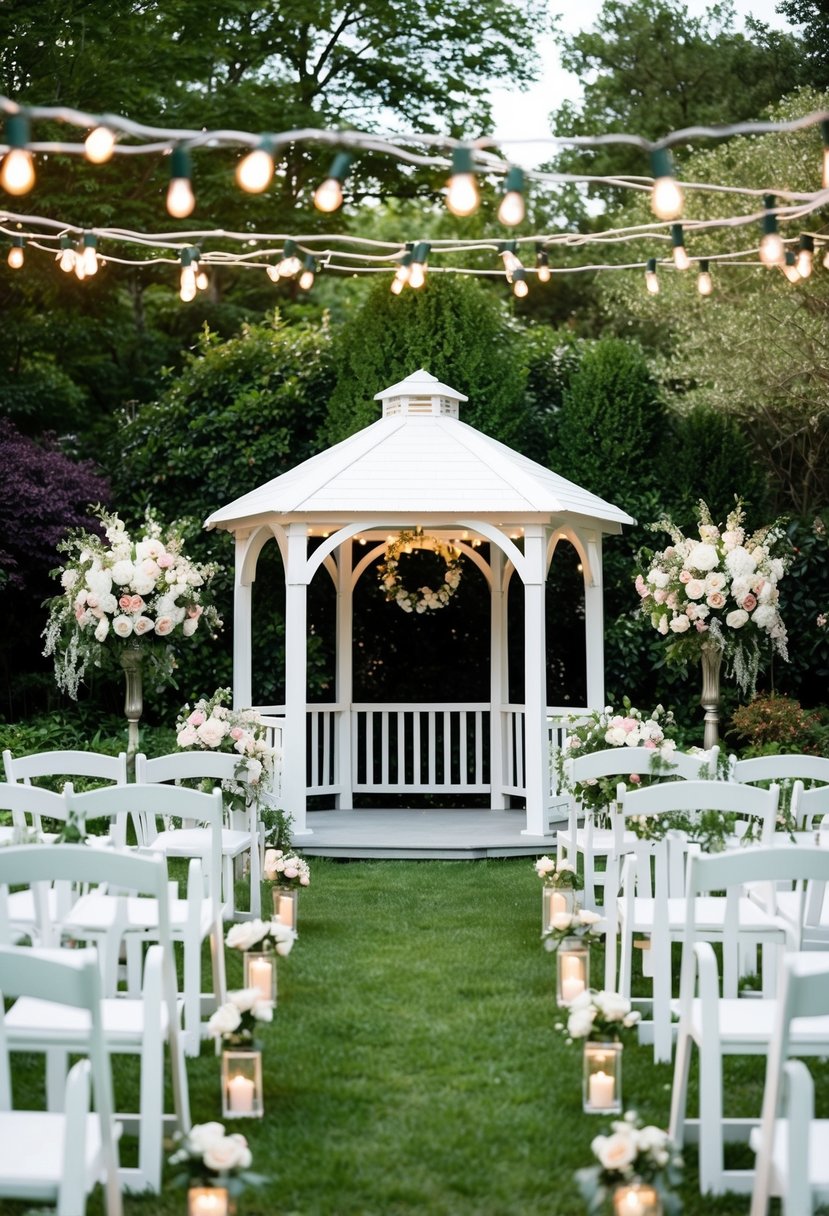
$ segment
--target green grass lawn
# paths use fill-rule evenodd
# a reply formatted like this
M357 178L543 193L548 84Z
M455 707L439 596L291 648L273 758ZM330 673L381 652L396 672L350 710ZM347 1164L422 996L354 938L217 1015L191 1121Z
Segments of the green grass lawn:
M591 1163L590 1142L609 1120L581 1113L581 1045L566 1043L554 1001L554 957L540 948L540 886L529 859L464 862L337 862L314 859L311 887L300 894L299 940L289 958L279 963L279 1007L265 1034L266 1117L227 1125L249 1136L256 1169L270 1176L269 1186L243 1195L238 1216L357 1216L529 1216L574 1216L585 1211L572 1179L574 1169ZM624 1048L624 1104L661 1127L667 1124L672 1068L653 1064L651 1047L640 1047L633 1033ZM207 1043L188 1067L194 1122L220 1119L219 1061ZM761 1060L730 1061L726 1094L759 1110L763 1071ZM686 1216L744 1213L746 1197L701 1198L697 1191L693 1152L687 1152ZM126 1198L127 1216L184 1213L185 1192L167 1189L161 1197ZM241 985L241 955L228 951L229 985ZM601 951L593 961L593 985L601 987ZM17 1074L21 1081L36 1074L20 1058ZM0 1211L16 1216L26 1205L8 1204ZM135 1084L119 1070L118 1085ZM102 1211L97 1196L88 1211Z

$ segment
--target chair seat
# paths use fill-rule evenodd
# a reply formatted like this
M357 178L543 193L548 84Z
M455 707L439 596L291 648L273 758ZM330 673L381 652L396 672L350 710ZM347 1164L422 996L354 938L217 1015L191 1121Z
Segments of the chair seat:
M122 897L96 891L77 899L64 923L64 932L83 940L85 934L95 936L109 931L115 922L117 914L124 902ZM127 896L126 901L126 916L123 930L134 932L149 932L158 928L158 914L155 900L149 897ZM168 902L170 930L174 936L180 935L188 925L190 906L187 900L171 896ZM206 934L212 923L212 909L210 900L206 898L200 902L200 933Z
M783 928L779 920L766 912L750 899L741 897L739 909L740 929L745 932L766 934L773 931L782 935ZM724 897L705 896L697 898L695 916L696 929L702 934L722 932L725 917L726 901ZM634 902L633 932L652 933L654 922L654 900L636 897ZM668 917L670 931L678 933L684 929L686 918L686 902L684 898L672 898L668 901ZM623 900L619 899L619 915L624 916Z
M738 1048L741 1054L765 1054L774 1030L777 1013L777 1001L773 998L762 999L746 998L721 998L717 1005L718 1019L721 1039L729 1044L730 1052ZM796 1018L792 1020L792 1039L800 1051L810 1054L829 1054L829 1016L811 1018ZM702 1003L698 997L693 1002L691 1016L691 1036L699 1043L702 1037ZM679 1013L679 1001L672 1001L672 1010Z
M0 1113L0 1194L23 1199L52 1198L56 1193L63 1174L65 1122L63 1114L46 1112L12 1111ZM87 1114L84 1171L90 1180L97 1179L101 1161L101 1141L98 1116L94 1114Z
M21 997L13 1005L4 1018L10 1047L22 1042L29 1046L41 1038L51 1044L55 1042L55 1033L58 1028L65 1045L82 1045L88 1040L91 1024L90 1013L85 1010L35 998ZM108 1045L140 1044L144 1029L145 1001L115 997L102 999L101 1006L103 1031ZM168 1020L166 1007L162 1001L160 1007L159 1034L166 1037Z
M161 832L148 846L151 850L163 852L168 856L185 858L196 856L207 856L210 848L210 831L199 828L183 828ZM226 857L237 857L251 848L251 836L249 832L234 829L224 828L222 832L222 854Z
M829 1188L829 1120L815 1120L809 1124L809 1164L810 1182L812 1189L826 1192ZM773 1172L778 1178L786 1179L789 1173L788 1165L787 1124L785 1119L777 1119L775 1123L774 1143L772 1152ZM758 1126L751 1129L749 1141L751 1147L755 1152L759 1152L762 1128Z

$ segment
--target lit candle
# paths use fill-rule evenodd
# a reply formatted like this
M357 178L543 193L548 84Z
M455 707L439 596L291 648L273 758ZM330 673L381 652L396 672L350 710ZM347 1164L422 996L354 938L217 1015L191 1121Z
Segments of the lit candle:
M592 1108L608 1108L614 1104L615 1086L614 1076L599 1070L589 1076L589 1103Z
M565 976L562 978L561 989L562 1000L566 1003L571 1003L585 991L585 985L583 980L578 976Z
M278 913L277 917L280 923L293 928L293 911L294 901L292 896L288 895L283 895L279 897Z
M567 913L567 901L564 895L558 892L553 891L551 895L550 904L550 916L551 918L558 913Z
M249 986L258 990L264 999L272 1000L272 980L273 974L272 963L266 959L259 958L249 960L248 977Z
M188 1216L228 1216L228 1191L224 1188L191 1188L188 1197Z
M613 1199L614 1211L614 1216L660 1216L662 1210L657 1193L652 1186L640 1184L631 1184L616 1189Z
M231 1112L252 1114L255 1090L255 1084L253 1080L240 1074L231 1078L228 1082L228 1105Z

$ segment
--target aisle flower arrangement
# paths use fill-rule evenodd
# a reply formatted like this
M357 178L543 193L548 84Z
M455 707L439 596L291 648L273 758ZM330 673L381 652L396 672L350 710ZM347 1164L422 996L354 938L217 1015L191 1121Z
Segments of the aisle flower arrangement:
M550 920L550 926L542 935L544 950L555 953L566 939L577 938L587 944L601 937L605 931L604 919L592 910L576 908L573 912L562 911L553 913Z
M590 990L586 991L571 1002L565 1031L568 1041L578 1039L613 1041L620 1039L622 1032L635 1026L641 1019L641 1013L632 1010L631 1003L627 998L615 992Z
M227 992L228 1000L218 1007L208 1019L208 1033L228 1045L252 1044L261 1025L272 1022L274 1007L273 1001L263 997L259 989L254 987Z
M671 640L666 653L669 661L683 663L699 656L702 643L713 642L721 651L742 692L753 692L764 655L770 649L787 661L787 632L780 614L778 585L791 561L791 546L781 522L775 522L747 535L743 508L739 500L722 528L714 523L706 503L699 501L697 536L687 537L667 516L651 526L651 530L668 532L673 543L660 552L642 549L635 581L641 611L659 633Z
M227 1134L223 1123L209 1122L202 1124L194 1124L186 1135L176 1134L177 1147L169 1158L170 1165L183 1167L171 1180L174 1185L183 1185L191 1187L224 1188L232 1198L237 1198L247 1186L260 1186L267 1180L265 1176L251 1172L252 1156L246 1137L238 1133Z
M563 859L557 861L545 855L535 861L534 866L535 871L545 887L561 891L574 891L582 889L584 885L583 878L577 872L571 863Z
M617 1202L613 1212L647 1213L661 1210L666 1216L677 1216L681 1211L681 1201L673 1189L681 1185L683 1165L681 1156L666 1132L653 1125L642 1126L635 1111L627 1111L622 1118L611 1123L611 1134L596 1136L590 1145L598 1164L576 1171L575 1177L589 1216L596 1216L607 1211L608 1200L615 1194L624 1202Z
M602 811L615 799L618 777L612 777L570 782L564 766L566 760L613 748L644 747L653 753L650 772L663 776L670 771L670 758L677 745L673 736L676 730L673 713L660 705L647 714L633 706L626 696L619 711L608 705L603 710L571 715L564 720L567 734L563 748L556 752L555 760L559 789L574 794L586 811ZM636 785L647 783L650 775L633 772L629 776L629 783Z
M190 703L183 705L176 722L176 742L180 750L197 749L233 753L239 756L234 779L222 781L222 787L232 810L244 810L247 805L255 804L258 809L271 787L279 753L267 743L267 728L257 711L252 709L238 710L231 707L232 694L229 688L215 690L211 697L200 698L191 709ZM212 788L213 782L208 780L206 788Z
M280 887L292 887L301 886L306 887L310 885L310 868L308 862L293 851L286 851L270 848L265 850L263 876L266 880L273 881Z
M268 921L254 919L233 924L228 930L225 940L227 946L242 951L256 950L273 953L285 958L290 952L297 937L294 930L275 919Z
M76 529L57 547L66 557L63 565L54 572L60 579L62 592L49 601L49 616L44 632L44 655L53 657L57 686L75 700L89 666L102 667L109 655L118 658L126 648L135 648L150 659L159 683L169 680L175 664L170 642L190 638L204 625L213 633L223 625L215 607L205 602L205 592L216 571L215 565L193 563L185 554L183 537L174 525L165 531L149 514L137 537L132 537L119 517L98 508L95 513L103 527L104 536Z

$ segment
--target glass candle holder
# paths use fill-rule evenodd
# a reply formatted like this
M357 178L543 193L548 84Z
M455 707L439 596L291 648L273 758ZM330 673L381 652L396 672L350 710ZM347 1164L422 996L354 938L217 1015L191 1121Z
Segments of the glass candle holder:
M245 988L256 989L261 995L263 999L271 1001L276 1005L277 997L277 955L273 952L251 951L245 951L243 955L243 984Z
M557 965L557 1001L560 1006L567 1007L579 996L589 988L589 946L579 937L568 937L563 940L556 951Z
M259 1049L225 1049L222 1054L222 1114L224 1118L241 1118L262 1117L264 1112L261 1054Z
M548 931L552 926L552 917L557 914L564 913L572 915L576 907L575 892L572 888L558 889L551 887L542 887L542 932Z
M662 1216L663 1210L659 1196L655 1188L648 1184L634 1179L629 1183L615 1187L613 1194L613 1216Z
M230 1216L231 1212L229 1193L225 1187L190 1187L187 1196L187 1216Z
M583 1066L583 1112L603 1114L622 1113L622 1074L621 1069L623 1045L618 1042L604 1042L587 1040L584 1045Z
M273 911L275 919L297 932L298 900L299 892L297 888L291 888L275 886L272 893L273 897Z

